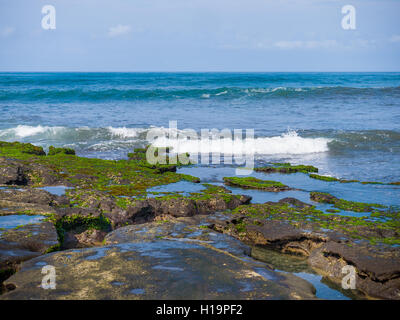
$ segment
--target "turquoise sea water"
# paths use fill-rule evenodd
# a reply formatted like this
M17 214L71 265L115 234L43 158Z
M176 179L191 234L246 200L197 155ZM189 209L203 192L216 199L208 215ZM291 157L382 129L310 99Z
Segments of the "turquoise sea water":
M284 161L317 165L323 173L350 179L389 181L400 181L400 73L0 73L0 140L29 142L46 147L52 144L59 146L65 145L75 148L82 155L110 158L123 158L132 147L145 144L146 130L150 127L168 127L170 120L177 120L179 129L192 128L198 131L202 129L255 129L257 140L258 161Z

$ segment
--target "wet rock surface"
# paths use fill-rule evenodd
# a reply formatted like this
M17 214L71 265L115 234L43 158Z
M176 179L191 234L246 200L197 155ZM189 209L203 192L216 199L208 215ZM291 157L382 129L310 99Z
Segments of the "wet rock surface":
M53 224L47 221L42 221L44 222L23 226L16 229L6 230L0 234L0 283L13 273L19 269L19 264L22 262L41 255L59 245L56 229Z
M276 272L269 263L252 260L250 255L268 262L274 254L261 254L255 248L267 249L301 258L295 265L304 263L330 281L340 283L343 276L342 267L347 264L355 267L357 287L368 298L399 299L400 277L399 243L400 239L398 211L386 212L386 206L342 200L327 193L311 192L311 200L345 210L370 213L369 217L359 218L325 214L309 204L294 198L287 198L258 205L250 204L251 196L233 194L226 187L204 184L193 192L155 192L158 196L149 198L148 188L180 182L199 183L199 178L176 173L177 165L150 166L144 160L144 151L136 151L126 160L112 161L77 157L71 150L54 149L51 155L46 155L42 148L27 144L0 142L0 167L0 216L7 217L18 215L46 215L48 220L7 230L0 229L0 278L2 299L271 299L314 299L315 290L311 284L292 274ZM276 192L292 189L280 182L255 179L236 179L226 178L225 184ZM48 264L55 266L57 271L57 290L45 290L40 287L42 276L41 267ZM316 168L309 166L292 166L288 164L275 164L274 170L269 168L257 170L266 173L318 172ZM71 187L62 195L39 189L47 186ZM65 251L49 253L57 248Z
M7 159L0 156L0 185L26 185L28 182L28 178L26 174L26 168L22 164L22 163L16 160Z
M65 197L53 195L46 191L40 189L34 188L24 188L22 189L6 189L0 190L0 203L15 203L16 205L27 204L35 204L46 207L52 207L69 204L69 200Z
M136 202L134 206L127 207L127 210L119 210L118 208L114 208L111 212L105 213L105 216L112 221L114 228L128 223L133 224L148 222L154 220L157 216L168 215L175 217L188 217L196 215L209 214L219 211L223 211L229 209L233 209L249 201L249 198L245 196L235 197L228 201L217 195L215 197L208 199L200 199L198 200L183 198L163 200L153 199L149 199Z
M308 259L310 266L333 281L340 283L343 277L342 268L346 265L352 266L356 269L355 280L356 287L361 291L370 296L375 298L390 299L400 299L400 251L393 248L382 247L378 249L376 246L373 247L365 243L340 243L331 241L326 243L318 249L313 251Z
M283 210L275 212L280 203L268 203L258 206L258 210L265 209L273 216L264 216L265 212L258 216L255 214L254 207L238 207L236 214L227 219L223 219L211 225L212 229L235 237L250 245L259 246L275 250L284 253L290 253L306 257L309 265L316 271L331 281L340 284L344 276L341 269L347 265L354 266L356 274L356 288L368 297L384 299L400 299L400 251L399 247L382 244L372 244L364 239L354 239L349 235L356 230L367 235L373 233L374 237L382 231L363 229L368 227L355 225L353 229L339 231L339 228L325 229L320 227L323 222L318 223L300 219L297 212L288 213ZM338 217L327 215L319 219L335 219L336 226L338 226ZM301 202L296 204L302 206ZM288 211L288 207L283 207ZM306 206L304 210L308 210Z
M81 248L97 246L102 245L104 239L107 234L107 231L101 230L93 230L89 229L80 233L72 232L66 232L64 236L64 240L62 246L63 249Z
M315 288L306 281L291 275L276 272L263 263L251 259L244 253L250 249L240 242L227 236L190 224L197 221L179 219L169 222L155 222L121 228L107 235L104 247L69 250L45 255L31 260L23 264L21 270L4 283L8 286L15 286L14 290L2 295L0 299L183 299L314 299ZM55 266L57 273L57 286L55 290L45 290L40 288L41 274L41 267L47 264Z

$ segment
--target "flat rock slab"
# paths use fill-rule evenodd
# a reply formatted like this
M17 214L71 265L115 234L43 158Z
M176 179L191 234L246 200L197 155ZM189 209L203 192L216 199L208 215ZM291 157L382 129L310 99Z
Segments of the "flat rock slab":
M355 267L355 282L356 288L362 291L371 297L385 299L400 299L400 251L396 248L371 246L363 242L354 243L350 246L344 243L328 242L321 247L313 251L308 259L310 266L330 279L339 283L343 277L342 268L347 265Z
M0 184L9 185L22 185L27 184L28 180L23 166L20 161L0 157Z
M210 219L206 216L198 216L187 218L177 218L170 221L159 221L136 225L132 225L121 228L107 234L104 240L105 244L114 244L138 242L151 241L155 239L162 239L197 243L211 247L217 250L222 250L226 253L232 254L241 259L247 259L250 255L251 251L249 247L240 241L234 238L211 230L206 227L202 228Z
M52 247L58 244L57 232L53 224L47 221L44 221L39 223L26 225L16 229L6 230L0 234L0 271L9 268L15 268L16 264L44 253Z
M375 281L385 281L400 277L400 250L393 248L386 248L379 250L379 247L374 247L363 243L359 243L351 246L341 243L333 242L329 242L324 246L323 251L333 255L337 255L342 257L351 264L356 266L363 273L369 273Z
M17 214L21 212L29 212L34 214L51 213L55 213L55 206L69 204L69 200L65 197L53 195L47 191L36 188L22 188L0 187L0 215L8 215Z
M231 237L193 226L181 221L172 223L148 223L143 225L123 227L110 233L106 238L107 246L57 252L38 257L23 263L21 270L8 279L5 284L17 288L1 296L0 299L315 299L315 288L304 280L292 275L276 272L263 263L253 260L245 254L247 247ZM41 268L46 265L53 265L56 270L56 290L40 288L42 279Z
M211 225L212 229L234 237L252 245L257 245L284 253L292 253L307 257L308 263L315 271L331 281L340 285L345 275L342 271L345 266L353 266L355 272L357 293L370 298L387 299L400 299L400 252L399 247L382 244L372 244L365 240L354 239L336 230L324 229L313 230L313 225L306 223L295 225L283 220L263 220L242 215L236 215L232 218L224 219L215 219L215 223Z

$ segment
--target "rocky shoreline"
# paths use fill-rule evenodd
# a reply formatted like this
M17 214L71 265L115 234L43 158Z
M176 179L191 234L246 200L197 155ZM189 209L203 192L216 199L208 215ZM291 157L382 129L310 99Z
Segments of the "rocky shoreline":
M333 283L340 283L343 277L342 266L347 265L355 266L357 289L364 298L400 300L400 213L381 205L347 201L322 192L311 192L310 201L331 204L339 211L371 212L370 216L359 218L323 213L312 205L293 198L261 204L251 204L251 197L244 194L234 194L223 186L203 183L201 191L185 195L178 192L163 193L149 192L149 188L184 181L200 184L200 178L177 173L177 166L165 165L150 166L145 159L146 149L135 149L128 160L104 160L78 157L72 149L51 147L47 156L42 148L28 144L0 142L0 218L19 216L43 216L42 221L9 229L0 229L0 267L1 299L264 299L315 299L315 287L297 276L277 271L270 265L251 254L254 247L267 248L282 253L305 257L308 264L314 271ZM267 180L226 177L225 184L246 189L250 188L271 192L287 191L291 188L279 182ZM264 173L300 173L319 172L315 167L277 164L257 170ZM57 290L45 290L40 287L42 266L47 264L55 266L58 273ZM49 193L50 187L61 187L65 191L61 194Z

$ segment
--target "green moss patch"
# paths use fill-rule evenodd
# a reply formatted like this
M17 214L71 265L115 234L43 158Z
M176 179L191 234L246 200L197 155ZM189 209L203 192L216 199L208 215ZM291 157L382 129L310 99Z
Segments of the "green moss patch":
M6 142L0 141L0 155L3 155L15 158L22 158L27 159L31 155L39 156L43 156L46 155L42 147L35 146L29 143L11 142Z
M58 240L61 245L57 247L52 248L52 251L58 250L58 248L63 244L65 232L72 231L79 233L88 230L98 230L111 231L111 224L108 218L103 215L95 216L85 216L79 215L73 214L75 215L70 215L59 218L55 216L49 217L48 220L53 222L56 228L58 235Z
M309 177L315 179L330 182L350 183L372 184L375 185L400 185L400 182L394 182L388 183L372 181L363 181L352 179L339 179L335 177L319 175L317 174L309 174Z
M149 165L143 158L126 160L108 160L80 157L73 155L72 149L62 148L50 148L50 152L51 156L43 157L45 154L42 148L34 146L30 144L0 142L0 156L21 160L24 165L29 169L28 175L33 185L38 187L43 186L43 174L50 174L61 181L80 188L85 189L104 191L116 196L131 196L144 195L147 189L155 186L177 182L182 180L186 180L194 182L200 182L199 178L188 175L180 174L168 169L170 165ZM136 154L143 153L136 150Z
M334 214L328 214L316 209L315 206L301 208L279 203L267 203L261 204L242 205L233 210L228 213L238 217L235 222L226 228L238 233L246 233L249 225L261 225L266 224L270 221L279 221L286 222L297 228L316 232L333 231L339 232L353 239L362 239L370 241L372 244L381 243L396 245L400 244L400 212L390 211L375 212L375 216L367 217L354 217L342 216Z
M333 196L328 193L318 192L310 192L310 199L316 202L333 204L336 208L347 211L362 212L371 212L378 208L386 208L388 207L380 204L370 203L366 203L351 201L346 200L337 198Z
M56 148L52 146L50 146L49 149L48 156L52 156L57 154L74 155L75 155L75 151L74 149L66 148Z
M301 172L301 173L318 172L318 168L308 165L292 165L289 163L272 163L272 166L260 167L254 169L255 171L269 173L283 173L287 174Z
M331 182L335 181L339 181L340 180L334 177L326 176L325 176L314 174L310 174L309 177L311 178L320 180L325 181Z
M183 199L198 201L206 201L214 199L223 199L228 205L232 200L241 198L241 195L235 195L225 188L221 186L217 186L209 184L202 184L206 188L200 192L193 192L188 195L190 196L184 196L178 192L174 192L160 197L156 197L156 199L160 200Z
M289 190L289 187L285 185L280 182L275 181L263 180L252 177L225 177L223 178L226 185L235 186L243 188L247 188L264 190L269 191L278 191Z

